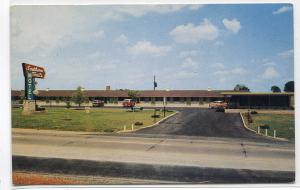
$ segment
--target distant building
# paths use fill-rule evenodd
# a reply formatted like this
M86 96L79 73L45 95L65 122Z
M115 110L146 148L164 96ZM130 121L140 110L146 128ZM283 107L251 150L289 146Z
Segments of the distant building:
M172 107L208 107L208 104L213 101L221 100L229 102L229 106L232 108L263 108L286 109L294 107L294 93L281 92L279 93L264 93L240 92L229 90L155 90L157 91L149 90L140 90L137 99L139 105L144 107L151 106L162 107L165 98L167 106ZM103 100L107 106L121 106L123 100L129 98L126 90L111 90L107 86L105 90L84 90L85 96L89 98L89 102L86 102L86 106L90 106L93 100ZM71 98L75 90L39 90L39 93L37 97L38 104L41 105L64 106L66 100ZM25 91L20 91L12 90L12 103L18 103Z

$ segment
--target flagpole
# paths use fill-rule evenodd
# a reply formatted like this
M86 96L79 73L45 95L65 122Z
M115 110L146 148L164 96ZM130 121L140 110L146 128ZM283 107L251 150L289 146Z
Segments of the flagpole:
M155 74L154 77L154 82L153 84L154 88L154 92L155 90Z

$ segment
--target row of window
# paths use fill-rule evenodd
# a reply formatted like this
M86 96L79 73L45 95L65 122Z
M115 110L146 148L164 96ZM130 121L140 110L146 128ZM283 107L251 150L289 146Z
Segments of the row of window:
M217 98L212 98L188 97L168 97L165 99L169 102L189 102L187 101L196 102L207 102L219 100L221 99ZM95 100L110 101L124 101L122 100L127 99L129 98L121 97L112 98L102 97L89 97L88 99L91 101ZM158 102L162 102L164 101L164 97L141 97L137 99L137 101L150 102L154 102L152 101ZM37 100L52 100L63 101L70 100L70 97L37 97ZM12 100L18 100L21 98L19 97L12 97Z

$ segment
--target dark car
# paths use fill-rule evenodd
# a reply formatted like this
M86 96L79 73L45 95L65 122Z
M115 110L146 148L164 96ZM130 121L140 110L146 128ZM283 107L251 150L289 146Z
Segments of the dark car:
M224 114L225 110L223 107L218 107L217 109L216 107L216 112L223 112Z

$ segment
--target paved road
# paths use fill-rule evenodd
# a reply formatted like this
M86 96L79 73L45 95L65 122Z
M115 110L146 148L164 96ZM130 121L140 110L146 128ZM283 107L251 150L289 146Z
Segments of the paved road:
M152 164L202 167L225 168L264 170L294 171L294 145L287 143L272 144L268 143L236 140L220 138L208 138L188 139L186 138L180 139L131 137L121 136L110 136L82 133L54 132L47 132L35 130L25 130L13 129L13 142L12 147L13 155L37 157L42 157L72 159L82 159L100 161Z
M135 133L142 134L163 134L176 135L197 136L218 137L241 138L245 138L259 140L264 140L268 139L263 137L255 134L246 130L243 126L242 120L239 113L228 113L216 112L212 109L179 109L179 113L172 117L164 121L157 126L140 130Z

